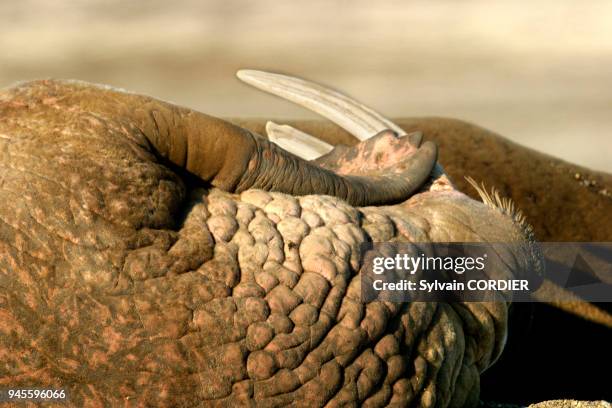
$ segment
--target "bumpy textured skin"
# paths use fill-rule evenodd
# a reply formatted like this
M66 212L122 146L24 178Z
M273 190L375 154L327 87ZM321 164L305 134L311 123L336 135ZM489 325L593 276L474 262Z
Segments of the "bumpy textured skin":
M608 408L612 407L612 403L605 401L588 401L566 400L552 400L530 405L529 408Z
M137 129L115 118L91 114L77 105L66 110L56 98L46 98L39 82L0 93L0 306L0 386L67 388L74 406L342 406L468 406L478 404L479 376L501 353L505 338L507 311L506 303L360 303L360 244L366 241L420 241L440 239L445 228L447 240L478 240L477 226L465 218L465 232L455 232L453 225L462 213L495 223L510 223L500 214L453 191L425 192L397 206L356 208L330 196L295 196L250 189L238 195L211 188L191 189L182 177L159 161ZM435 214L435 207L449 204L455 207L446 218Z
M501 191L504 196L511 198L527 218L540 242L599 242L612 241L612 175L575 165L517 144L489 130L461 120L439 117L400 117L391 119L406 131L422 131L425 140L433 140L439 147L439 161L457 188L478 201L478 194L464 178L469 176ZM501 358L481 376L481 399L485 401L512 401L519 407L534 401L544 401L553 398L602 399L612 400L609 381L593 368L593 360L587 357L595 350L609 350L611 330L592 322L595 315L574 309L575 315L544 303L521 303L513 305L509 326L509 339ZM276 118L277 123L286 123L334 145L340 143L351 146L357 143L356 139L330 122L322 120L298 120L288 121ZM234 118L232 122L256 132L264 132L266 119ZM597 304L612 314L612 303ZM583 350L568 354L568 350Z

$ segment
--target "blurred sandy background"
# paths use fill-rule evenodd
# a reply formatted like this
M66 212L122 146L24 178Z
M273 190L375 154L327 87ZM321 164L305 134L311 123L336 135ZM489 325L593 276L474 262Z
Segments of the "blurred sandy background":
M25 0L0 2L0 86L6 86L18 80L46 77L74 78L110 84L187 105L215 115L230 116L313 118L312 114L254 90L236 81L234 71L245 67L265 69L296 74L332 85L369 104L389 116L450 116L472 121L525 145L592 168L612 172L612 1L600 0L489 1L485 0L392 1L376 2L362 0L293 2L274 0L244 1L212 1Z

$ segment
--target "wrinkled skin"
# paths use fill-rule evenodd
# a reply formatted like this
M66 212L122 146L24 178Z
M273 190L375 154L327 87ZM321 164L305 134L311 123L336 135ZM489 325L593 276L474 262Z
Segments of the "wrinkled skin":
M132 116L100 102L75 98L70 84L37 82L0 93L0 198L4 204L0 210L0 386L66 387L75 406L237 406L321 405L472 406L478 403L479 375L499 357L506 338L507 303L361 303L359 244L368 241L525 241L523 234L510 218L450 188L446 181L432 182L399 204L356 208L339 198L326 195L299 196L282 193L287 186L263 183L263 187L277 192L236 188L253 170L222 149L216 152L216 174L208 178L199 156L182 161L189 174L176 166L176 148L152 137L149 129ZM343 173L365 177L381 166L368 154L355 163L322 160L303 171ZM534 266L531 252L508 254L508 265L513 273ZM384 133L376 139L409 161L416 148L403 151ZM215 119L214 131L224 135L228 125ZM219 187L194 182L194 174ZM167 133L182 124L166 123ZM363 145L347 155L355 158Z

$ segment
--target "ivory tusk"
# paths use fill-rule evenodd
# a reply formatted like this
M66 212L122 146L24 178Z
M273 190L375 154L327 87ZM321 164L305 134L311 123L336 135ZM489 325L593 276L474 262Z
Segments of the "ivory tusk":
M268 120L266 124L266 130L269 140L287 151L300 157L306 160L313 160L321 156L330 152L333 148L333 146L313 136L287 125L280 125Z
M393 131L399 136L406 135L405 131L395 124L370 108L343 94L318 84L294 77L254 70L238 70L237 77L241 80L255 87L293 102L317 113L327 118L349 132L360 140L366 140L383 130L388 129Z

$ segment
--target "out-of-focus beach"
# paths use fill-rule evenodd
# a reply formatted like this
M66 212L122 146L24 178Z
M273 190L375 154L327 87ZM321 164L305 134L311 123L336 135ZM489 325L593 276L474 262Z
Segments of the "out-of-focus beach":
M218 116L312 118L312 114L243 85L233 76L236 69L249 67L290 73L321 81L355 96L389 116L448 116L472 121L524 145L597 170L612 171L612 1L545 0L532 2L470 0L466 1L337 1L283 2L271 0L247 1L169 1L65 0L54 1L26 0L0 3L0 86L7 86L18 80L49 77L72 78L105 83L156 96Z

